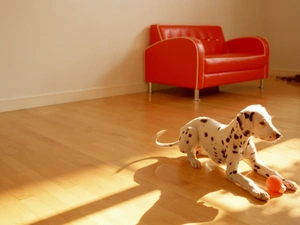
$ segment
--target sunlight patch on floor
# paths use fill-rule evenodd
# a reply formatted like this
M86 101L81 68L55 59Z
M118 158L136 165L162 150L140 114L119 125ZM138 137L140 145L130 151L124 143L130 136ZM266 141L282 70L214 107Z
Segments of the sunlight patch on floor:
M153 190L141 195L136 196L126 201L115 204L110 207L103 210L101 212L97 212L96 214L101 215L108 215L112 217L115 217L116 215L121 216L126 220L124 221L134 221L137 223L139 220L144 214L146 212L159 200L161 192L158 190Z
M291 209L290 210L288 214L291 218L292 217L297 218L300 214L300 208L298 204L297 206L296 206Z
M22 203L27 206L32 206L33 204L39 208L40 208L40 214L38 218L30 217L23 218L23 222L27 224L39 224L37 223L44 220L49 221L54 221L58 216L71 219L72 224L82 224L81 221L85 224L89 224L88 221L93 221L97 224L101 221L103 222L108 221L119 222L122 218L128 221L134 220L138 222L141 216L152 207L159 198L161 194L159 190L145 191L141 193L136 193L133 198L130 195L139 189L139 185L132 185L132 187L127 189L123 188L118 192L105 196L102 198L93 197L83 189L79 187L74 188L71 192L71 194L65 193L56 193L54 197L55 199L62 198L62 200L52 201L53 205L49 208L49 202L44 205L44 203L37 201L35 197L22 200ZM125 195L128 194L128 201L120 201L118 195ZM41 192L45 191L43 187L45 185L37 185L34 189L40 189ZM82 212L84 216L78 214L78 212ZM115 218L117 214L119 218ZM27 189L31 189L29 186Z
M119 176L118 174L113 174L114 170L108 169L104 166L99 166L79 171L61 176L54 177L47 179L42 179L21 185L12 187L6 191L0 191L0 197L1 201L0 205L8 210L12 210L12 216L18 212L18 220L22 221L22 224L34 224L39 221L50 219L54 221L57 215L64 215L61 217L71 217L77 218L77 210L89 211L92 208L94 208L94 204L99 205L98 203L107 197L117 195L125 191L133 189L140 186L132 180L131 174L130 179L126 179L126 175ZM153 192L149 192L153 201L144 204L150 207L152 206L161 193ZM110 211L116 205L112 205L102 210L91 210L91 212L97 211L102 214L106 210ZM140 202L140 199L148 199L142 196L136 195L133 202ZM130 199L126 202L118 204L123 207L126 203L128 208L132 199ZM32 208L39 209L34 214L30 209ZM100 175L99 170L103 173ZM88 217L90 213L86 213Z
M299 203L299 199L294 197L296 196L294 195L292 191L291 193L285 193L277 198L271 199L267 204L271 206L269 207L264 207L262 210L262 215L273 215L283 213L291 217L297 218L298 217L300 212Z
M273 167L278 170L287 171L287 167L292 169L293 165L295 165L299 164L299 160L297 156L300 148L300 138L293 138L279 143L266 148L258 153L259 158L264 162L268 164L268 166ZM295 155L295 158L290 156ZM296 149L295 146L299 146ZM290 157L286 157L287 154ZM284 151L281 149L285 149Z

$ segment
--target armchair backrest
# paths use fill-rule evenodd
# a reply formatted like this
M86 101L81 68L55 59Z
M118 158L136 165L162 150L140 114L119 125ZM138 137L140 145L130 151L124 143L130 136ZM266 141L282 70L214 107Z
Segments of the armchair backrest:
M227 49L226 44L224 37L223 32L220 26L208 26L186 25L159 25L151 25L150 30L150 44L154 44L156 42L172 38L181 37L190 37L198 39L202 42L205 50L205 54L218 54L227 53Z

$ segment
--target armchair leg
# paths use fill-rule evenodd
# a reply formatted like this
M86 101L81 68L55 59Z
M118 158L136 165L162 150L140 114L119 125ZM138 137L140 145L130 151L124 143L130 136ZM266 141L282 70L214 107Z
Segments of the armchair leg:
M260 80L260 84L259 88L262 89L264 88L264 79L262 79Z
M199 93L199 89L195 89L194 92L194 101L200 101Z
M148 84L148 93L153 93L152 83L150 81Z

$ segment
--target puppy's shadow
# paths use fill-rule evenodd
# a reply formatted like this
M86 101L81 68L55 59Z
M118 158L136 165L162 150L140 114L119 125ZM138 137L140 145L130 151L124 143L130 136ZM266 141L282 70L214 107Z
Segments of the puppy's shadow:
M132 164L147 160L154 160L154 162L137 170L134 175L134 181L139 184L141 188L146 188L150 190L159 190L161 194L158 200L153 202L149 209L142 216L138 224L174 224L197 223L213 221L220 210L212 206L211 202L206 202L204 197L209 194L215 192L221 192L217 195L225 194L229 192L234 195L243 197L248 199L249 203L256 204L264 204L264 202L257 200L251 195L240 187L232 182L228 181L225 177L225 170L213 162L209 159L199 159L202 163L201 169L192 169L186 157L182 156L177 158L155 157L145 158L131 163L118 170L119 172ZM221 203L225 205L226 203Z

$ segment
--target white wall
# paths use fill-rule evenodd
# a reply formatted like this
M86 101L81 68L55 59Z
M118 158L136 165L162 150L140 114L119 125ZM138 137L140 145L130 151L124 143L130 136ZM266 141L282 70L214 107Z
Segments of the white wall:
M226 38L250 35L265 35L265 27L263 23L267 2L259 0L244 1L232 0L108 0L0 0L0 25L1 29L0 42L0 111L4 111L74 101L128 93L146 91L143 70L143 54L149 39L148 26L153 23L178 24L217 24L223 27ZM269 17L273 15L269 12ZM278 66L286 66L282 64Z
M271 51L270 58L270 67L276 72L288 75L295 75L293 74L300 71L300 0L289 0L285 1L279 0L268 0L266 12L265 30L267 31L266 36L269 42L270 47Z

